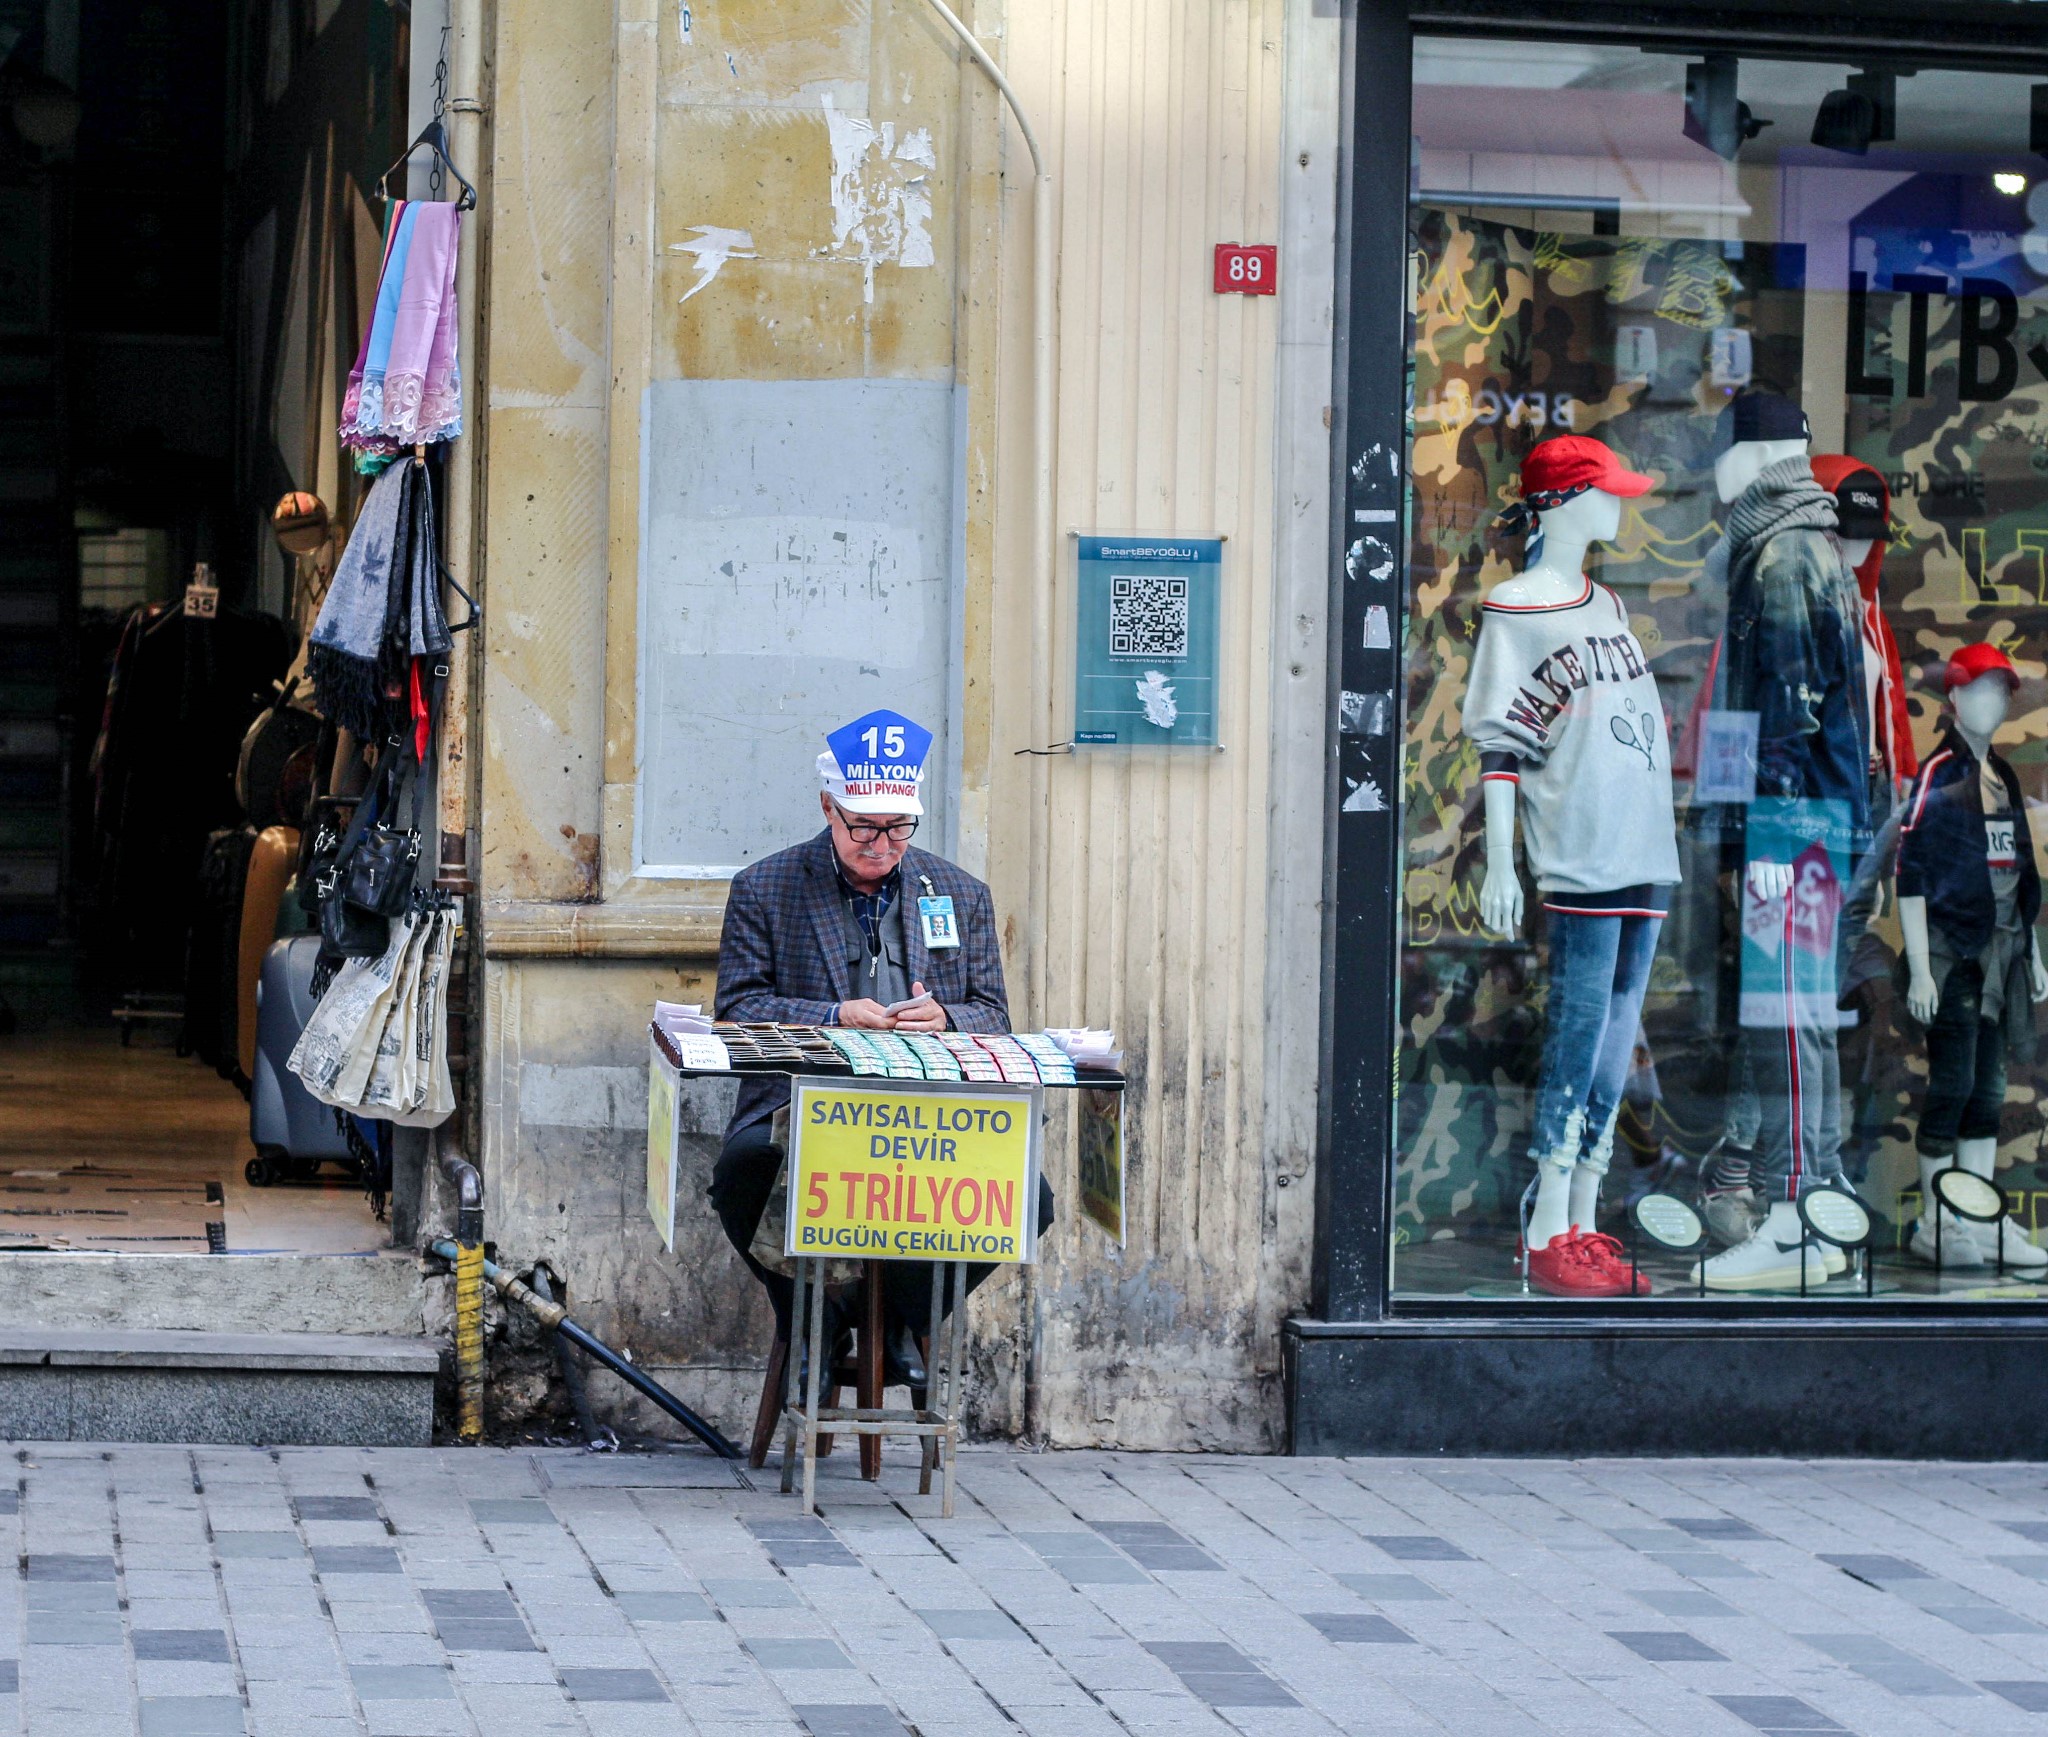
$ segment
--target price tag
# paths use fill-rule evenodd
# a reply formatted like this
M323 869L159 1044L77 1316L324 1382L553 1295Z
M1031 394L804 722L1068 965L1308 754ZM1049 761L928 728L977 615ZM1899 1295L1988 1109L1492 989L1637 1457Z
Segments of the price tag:
M1277 293L1277 247L1272 245L1218 244L1215 250L1213 287L1216 294L1271 295Z
M202 562L194 565L191 578L183 594L182 612L185 617L210 620L217 618L219 590L210 564Z
M669 1034L682 1068L700 1071L729 1071L731 1066L730 1055L723 1040L712 1034L683 1032Z

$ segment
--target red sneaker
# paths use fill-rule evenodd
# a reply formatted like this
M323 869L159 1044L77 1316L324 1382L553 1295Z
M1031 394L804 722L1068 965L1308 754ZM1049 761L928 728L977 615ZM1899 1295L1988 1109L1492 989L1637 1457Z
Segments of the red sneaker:
M1620 1295L1629 1292L1628 1275L1624 1269L1618 1276L1587 1247L1587 1238L1575 1228L1565 1235L1553 1238L1545 1248L1530 1251L1527 1257L1528 1277L1540 1289L1552 1295L1579 1297Z
M1632 1268L1622 1243L1613 1236L1597 1233L1577 1233L1585 1252L1585 1259L1609 1274L1615 1287L1612 1294L1645 1296L1652 1294L1653 1287L1647 1276Z

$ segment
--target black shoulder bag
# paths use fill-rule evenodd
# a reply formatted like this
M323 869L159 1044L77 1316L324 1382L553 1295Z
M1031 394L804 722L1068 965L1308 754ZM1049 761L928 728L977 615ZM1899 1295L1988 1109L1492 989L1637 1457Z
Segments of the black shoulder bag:
M353 815L347 829L327 848L332 822L326 825L314 851L312 884L325 951L341 958L378 958L389 946L389 916L403 910L409 874L389 909L380 908L388 881L395 876L394 858L403 853L387 841L405 836L375 823L386 798L394 790L411 758L410 748L393 739L368 787L356 801ZM363 876L364 888L374 901L366 904L357 898L357 860L366 845L380 846L383 862Z

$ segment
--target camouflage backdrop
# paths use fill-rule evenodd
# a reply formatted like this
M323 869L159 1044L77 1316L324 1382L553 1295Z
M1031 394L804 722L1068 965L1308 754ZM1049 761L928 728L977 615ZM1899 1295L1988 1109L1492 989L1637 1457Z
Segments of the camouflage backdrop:
M1658 482L1652 494L1627 504L1617 543L1595 552L1593 576L1617 591L1651 660L1673 729L1685 880L1664 930L1607 1202L1656 1180L1684 1191L1687 1168L1721 1134L1732 1005L1731 891L1717 849L1688 835L1689 725L1724 604L1701 583L1702 561L1721 530L1710 471L1713 419L1731 391L1744 384L1802 399L1805 264L1802 248L1542 233L1425 208L1414 232L1413 490L1406 646L1405 858L1396 1288L1458 1290L1505 1280L1541 1044L1545 977L1540 909L1518 945L1484 936L1477 917L1483 834L1476 757L1457 729L1483 594L1523 563L1523 544L1494 526L1529 448L1549 432L1592 433ZM2007 648L2027 678L2000 741L2030 798L2037 844L2048 831L2048 682L2048 305L2008 237L1892 228L1858 236L1856 256L1881 286L1899 269L1994 278L2011 288L2018 326L1987 347L2004 310L1980 297L1973 314L1972 382L1958 380L1965 305L1951 296L1924 295L1925 352L1910 357L1913 297L1879 288L1868 295L1860 370L1872 379L1891 372L1893 396L1849 394L1846 449L1887 475L1895 527L1881 594L1905 664L1916 738L1924 753L1935 739L1942 665L1959 644L1990 639ZM1842 1037L1848 1163L1875 1207L1894 1218L1913 1207L1912 1116L1926 1069L1919 1040L1895 1020L1888 969L1898 932L1887 909L1853 971L1862 1024ZM2014 1068L2000 1153L2025 1223L2048 1215L2034 1069ZM1998 398L1962 402L1961 385L2008 388Z

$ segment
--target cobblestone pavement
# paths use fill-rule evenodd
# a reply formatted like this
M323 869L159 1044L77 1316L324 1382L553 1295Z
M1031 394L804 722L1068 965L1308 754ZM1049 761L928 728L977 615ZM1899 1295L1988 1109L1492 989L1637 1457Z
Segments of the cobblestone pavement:
M571 1451L238 1449L26 1444L0 1504L17 1546L12 1643L0 1642L0 1727L40 1737L292 1737L799 1732L821 1737L1172 1733L1585 1733L2040 1732L2048 1712L2048 1467L1833 1463L1336 1461L970 1451L962 1457L960 1515L942 1522L895 1445L880 1486L859 1484L848 1451L825 1462L824 1521L802 1521L767 1473L750 1490L700 1455L593 1457Z

